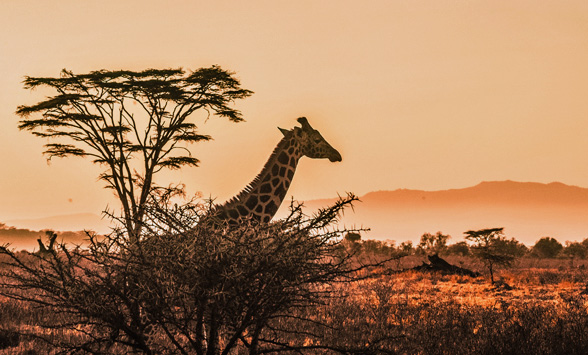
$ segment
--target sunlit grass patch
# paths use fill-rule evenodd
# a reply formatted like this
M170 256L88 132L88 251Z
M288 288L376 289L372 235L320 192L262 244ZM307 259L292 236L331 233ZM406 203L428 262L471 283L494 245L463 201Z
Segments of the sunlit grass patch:
M474 277L410 271L386 275L382 270L372 270L376 276L330 289L331 296L304 314L277 321L279 326L294 329L303 328L306 333L319 335L294 339L292 334L282 338L284 342L295 342L319 347L346 346L352 349L359 344L378 353L379 349L406 354L495 354L506 353L529 354L588 354L588 297L580 294L586 284L586 270L580 268L558 267L556 262L566 265L564 261L547 261L545 268L540 264L520 263L512 268L497 271L496 278L510 285L512 289L493 288L486 276ZM17 342L11 338L11 330L26 333L48 334L57 341L80 335L69 329L51 330L37 327L36 323L47 316L65 316L40 314L39 310L8 299L0 299L0 315L8 348L0 349L0 354L44 354L53 351L49 345L33 338L19 337ZM317 322L322 322L329 327L313 329L298 322L296 317L302 315ZM477 265L464 259L462 265L473 268ZM416 257L409 263L416 264ZM0 348L3 336L0 332Z

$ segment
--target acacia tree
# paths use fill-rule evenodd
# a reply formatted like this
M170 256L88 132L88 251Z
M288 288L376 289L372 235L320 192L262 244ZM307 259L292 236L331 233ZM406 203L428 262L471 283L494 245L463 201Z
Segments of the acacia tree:
M91 157L93 161L106 167L100 177L115 193L122 205L122 221L130 239L135 241L139 236L147 199L153 188L153 176L163 168L177 169L183 166L196 166L198 161L187 148L187 144L210 140L210 136L199 133L197 125L189 120L190 116L198 110L237 122L243 120L239 111L230 107L231 102L250 96L252 92L242 88L233 73L224 70L217 66L213 66L188 73L182 69L150 69L138 72L125 70L113 71L104 70L94 71L87 74L76 74L64 69L59 78L26 77L24 81L25 88L49 87L58 93L36 104L19 106L16 113L22 118L18 128L30 131L36 136L54 139L58 142L46 143L44 152L49 158L72 156Z
M472 230L465 232L465 239L474 242L474 244L471 248L473 255L481 260L488 269L491 279L491 283L494 284L494 269L497 265L510 266L515 259L515 255L512 249L508 247L509 244L503 233L503 228L492 228L473 231Z
M199 133L195 124L187 121L190 115L200 109L237 122L242 120L240 113L228 106L230 102L250 95L229 72L213 67L186 74L183 70L99 71L79 76L64 70L60 78L25 78L25 88L48 86L59 94L35 105L19 107L20 127L42 137L68 140L45 145L48 157L88 156L106 167L101 177L122 201L124 226L101 238L90 233L88 249L74 248L60 243L30 256L31 260L20 257L6 246L1 246L0 295L35 305L50 315L36 324L46 328L42 334L28 333L72 353L219 354L247 351L251 354L290 351L311 353L329 349L343 354L351 351L335 344L318 344L325 329L335 330L308 309L325 300L334 284L368 277L360 260L350 264L351 253L342 253L340 243L345 232L356 233L360 230L338 231L333 227L343 209L358 199L351 194L310 217L303 214L299 206L293 204L288 218L268 224L245 223L235 226L216 219L202 205L190 203L178 206L170 201L181 189L155 187L152 176L164 168L178 168L199 163L186 149L186 144L211 139ZM380 348L381 338L363 342L357 353L371 353ZM50 336L54 329L68 330L72 337ZM41 114L40 118L31 118L30 114ZM371 265L377 266L387 262L383 260ZM311 332L309 326L320 328Z

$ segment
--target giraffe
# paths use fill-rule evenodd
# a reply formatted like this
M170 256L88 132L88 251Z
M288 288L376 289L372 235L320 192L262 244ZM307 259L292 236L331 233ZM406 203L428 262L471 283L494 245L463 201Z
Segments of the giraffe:
M327 158L332 162L340 162L342 158L338 151L331 146L321 135L318 131L312 128L305 117L301 117L296 120L302 125L289 130L278 128L284 136L273 151L261 172L257 176L244 190L224 204L216 207L213 211L213 216L234 225L247 218L251 218L256 222L268 223L274 216L285 197L294 175L299 160L303 155L314 159Z

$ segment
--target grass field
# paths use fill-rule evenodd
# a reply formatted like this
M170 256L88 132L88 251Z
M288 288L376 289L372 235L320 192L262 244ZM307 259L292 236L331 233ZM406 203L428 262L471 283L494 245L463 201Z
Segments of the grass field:
M344 346L360 353L445 354L588 354L588 295L582 294L588 283L588 260L545 259L521 258L511 268L498 270L497 277L513 289L491 285L485 275L477 278L410 271L398 273L388 272L413 267L424 261L424 257L410 256L390 264L389 268L380 270L384 275L340 287L332 292L342 296L326 300L324 304L309 311L316 320L329 325L322 330L307 330L310 335L304 339L289 339L301 343L320 346ZM12 331L31 331L58 339L81 336L76 330L57 329L51 330L37 327L45 317L68 317L60 314L43 314L38 309L3 298L0 303L0 354L44 354L53 351L43 340L13 335ZM446 257L450 263L484 273L483 265L470 257ZM310 351L312 353L332 353L323 349ZM296 320L290 320L290 327L297 327Z
M519 260L511 269L499 271L498 277L513 289L492 286L486 277L472 278L465 276L432 274L410 271L360 282L351 291L352 298L339 307L348 309L347 322L356 323L347 329L356 329L356 334L347 334L346 338L361 341L381 342L381 348L391 349L398 353L425 354L588 354L588 295L583 295L588 280L587 261L575 261L572 267L569 260L543 259L525 259ZM447 257L450 263L483 272L483 267L474 260L467 257ZM408 257L394 267L407 268L420 264L424 258Z

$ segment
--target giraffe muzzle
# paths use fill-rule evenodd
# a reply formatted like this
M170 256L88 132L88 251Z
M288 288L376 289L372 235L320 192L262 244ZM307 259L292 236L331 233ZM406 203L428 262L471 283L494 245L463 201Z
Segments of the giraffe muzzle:
M329 160L332 162L341 162L342 160L340 153L336 150L334 148L329 157Z

